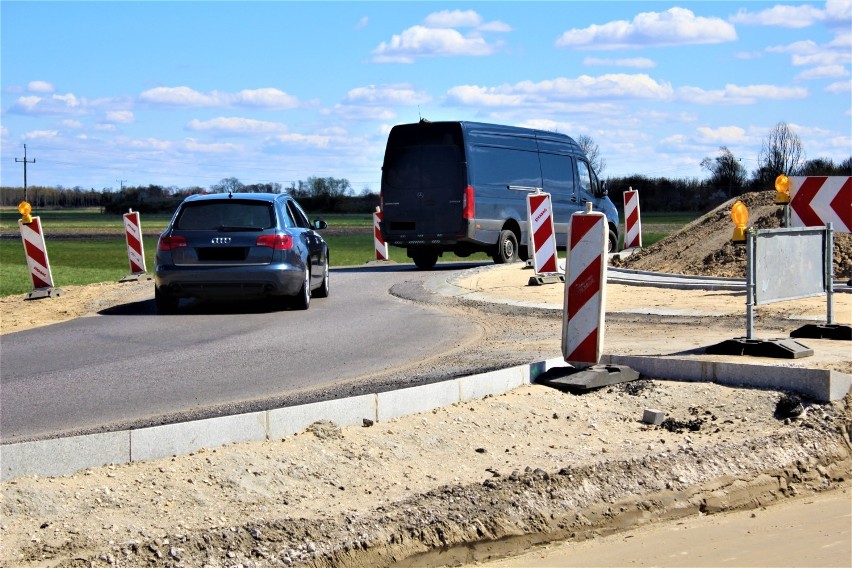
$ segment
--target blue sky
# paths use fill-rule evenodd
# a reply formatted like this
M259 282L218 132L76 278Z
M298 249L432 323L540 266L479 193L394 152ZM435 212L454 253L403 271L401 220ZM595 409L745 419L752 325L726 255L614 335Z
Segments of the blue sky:
M347 178L355 191L378 190L387 131L395 124L429 120L468 120L527 126L593 137L606 163L603 176L635 175L706 178L699 163L726 145L750 172L755 169L762 141L777 122L787 122L801 138L807 158L843 159L852 155L852 0L820 2L644 1L487 2L50 2L1 0L0 5L0 87L0 185L23 184L23 143L28 147L28 184L102 189L121 185L208 186L232 176L246 184L276 182L284 185L313 176Z

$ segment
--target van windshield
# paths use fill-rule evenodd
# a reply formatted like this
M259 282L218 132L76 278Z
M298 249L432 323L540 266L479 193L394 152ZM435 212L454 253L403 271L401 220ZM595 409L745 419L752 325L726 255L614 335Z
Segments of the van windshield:
M431 193L442 190L454 190L463 188L465 184L463 163L464 153L461 145L460 132L455 134L445 127L430 127L426 125L415 125L417 128L399 129L394 132L387 149L383 171L383 186L394 191L423 191Z

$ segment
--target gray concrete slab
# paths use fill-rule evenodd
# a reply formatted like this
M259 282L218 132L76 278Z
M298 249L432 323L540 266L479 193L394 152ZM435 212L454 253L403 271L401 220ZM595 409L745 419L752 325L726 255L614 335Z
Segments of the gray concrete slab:
M258 412L153 427L131 431L131 461L143 461L190 453L203 448L211 448L237 442L266 440L268 431L267 412Z
M380 422L386 421L402 416L431 410L456 403L460 401L460 392L459 379L385 392L378 394L378 406L377 415Z
M522 366L479 374L458 379L460 393L459 398L461 402L480 399L486 396L504 393L529 383L529 366Z
M107 433L5 445L0 446L0 482L18 477L31 475L48 476L62 476L87 468L113 464L122 464L130 461L130 431Z
M273 440L292 435L303 430L311 424L320 420L329 420L340 426L362 425L365 418L378 421L377 405L379 401L376 394L365 395L277 409L269 411L269 439Z

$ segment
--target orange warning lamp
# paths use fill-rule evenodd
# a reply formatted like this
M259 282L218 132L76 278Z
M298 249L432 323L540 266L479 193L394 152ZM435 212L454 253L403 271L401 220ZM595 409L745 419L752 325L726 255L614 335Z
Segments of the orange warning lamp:
M739 200L732 206L731 217L735 226L732 238L733 243L745 243L746 239L745 233L746 225L748 221L748 211L746 206Z
M786 175L782 174L776 178L775 183L776 194L774 203L778 205L786 204L790 203L790 197L789 193L790 189L790 180Z
M33 222L31 214L32 208L30 204L26 201L22 201L18 206L18 210L22 217L22 222L25 224L29 224Z

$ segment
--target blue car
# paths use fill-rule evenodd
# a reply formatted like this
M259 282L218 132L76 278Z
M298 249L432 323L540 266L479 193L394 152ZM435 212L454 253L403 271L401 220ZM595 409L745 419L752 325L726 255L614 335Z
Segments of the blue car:
M156 252L155 281L155 303L159 313L172 313L177 310L180 298L195 298L211 300L228 300L258 298L270 298L281 307L308 310L312 297L327 297L329 293L329 248L317 231L326 228L326 221L316 220L311 223L299 204L289 194L253 193L190 195L178 207L165 231L160 235Z

